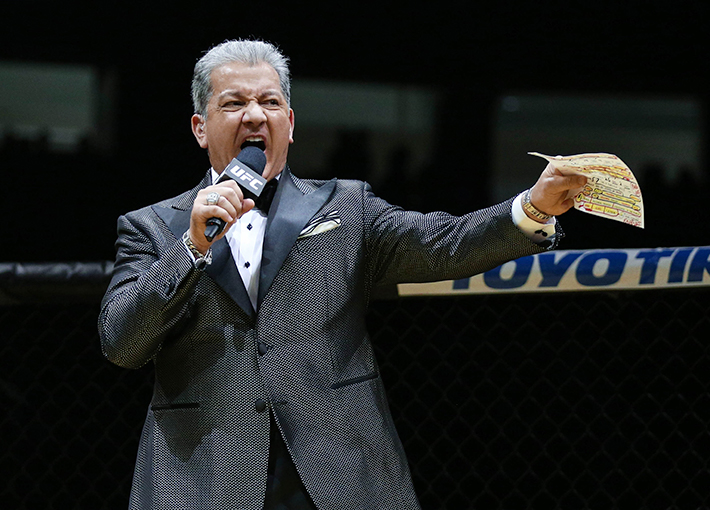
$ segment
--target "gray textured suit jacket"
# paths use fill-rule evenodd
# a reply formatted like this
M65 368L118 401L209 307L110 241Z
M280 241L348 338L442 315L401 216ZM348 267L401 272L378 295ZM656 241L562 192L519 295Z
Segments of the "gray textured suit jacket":
M259 287L258 312L253 309L225 239L214 244L212 263L205 272L197 271L179 238L189 227L190 209L198 191L209 183L209 174L194 190L120 217L118 224L117 258L111 283L102 302L98 329L106 358L123 367L137 368L153 360L155 371L154 392L139 445L130 506L134 509L261 509L265 490L271 409L304 484L316 505L322 510L419 509L405 455L392 420L365 323L369 297L374 285L462 278L493 268L508 260L542 251L515 227L511 219L511 201L460 217L439 213L423 214L401 210L374 196L366 183L349 180L314 181L297 179L286 168L267 222Z

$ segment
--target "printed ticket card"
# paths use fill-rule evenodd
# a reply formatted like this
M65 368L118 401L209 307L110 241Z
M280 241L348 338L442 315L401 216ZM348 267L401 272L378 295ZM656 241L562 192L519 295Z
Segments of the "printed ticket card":
M637 227L644 228L644 212L642 194L636 178L628 166L616 155L603 153L583 154L567 156L550 156L530 151L528 154L544 158L563 174L578 174L587 176L587 184L581 188L571 191L569 197L574 196L574 208L584 212L605 218L616 220Z

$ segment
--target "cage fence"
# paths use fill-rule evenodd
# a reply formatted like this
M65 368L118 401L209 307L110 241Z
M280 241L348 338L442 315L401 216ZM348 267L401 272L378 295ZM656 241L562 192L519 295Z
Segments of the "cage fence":
M372 302L368 322L394 417L411 465L415 486L424 509L456 509L699 508L708 505L710 481L710 340L710 291L697 288L612 292L547 293L385 299ZM126 509L138 439L151 394L152 374L150 365L133 372L110 365L101 354L95 322L109 266L89 266L68 278L65 271L45 270L23 277L4 278L0 299L0 404L1 463L5 470L1 495L4 509Z

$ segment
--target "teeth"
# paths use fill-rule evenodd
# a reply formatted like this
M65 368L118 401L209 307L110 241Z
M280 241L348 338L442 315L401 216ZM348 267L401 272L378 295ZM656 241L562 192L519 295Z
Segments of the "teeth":
M252 136L245 138L244 143L240 146L243 148L248 145L252 145L257 147L262 150L266 150L265 142L263 138L259 136Z

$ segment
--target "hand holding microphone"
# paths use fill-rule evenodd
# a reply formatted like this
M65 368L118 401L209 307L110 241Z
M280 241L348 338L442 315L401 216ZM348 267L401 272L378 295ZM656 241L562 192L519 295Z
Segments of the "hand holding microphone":
M225 168L216 184L207 187L199 192L194 202L190 223L190 237L196 248L202 253L206 253L214 239L224 231L226 226L254 207L255 200L260 196L266 183L261 175L266 163L265 153L256 147L245 147L235 159Z
M263 151L253 146L247 146L239 153L238 157L232 160L222 173L217 184L231 180L237 183L241 189L244 198L256 201L263 191L266 184L266 180L262 176L266 163L266 157ZM210 243L215 236L221 233L226 225L223 219L216 217L212 217L206 222L205 237ZM216 197L218 201L220 197Z

